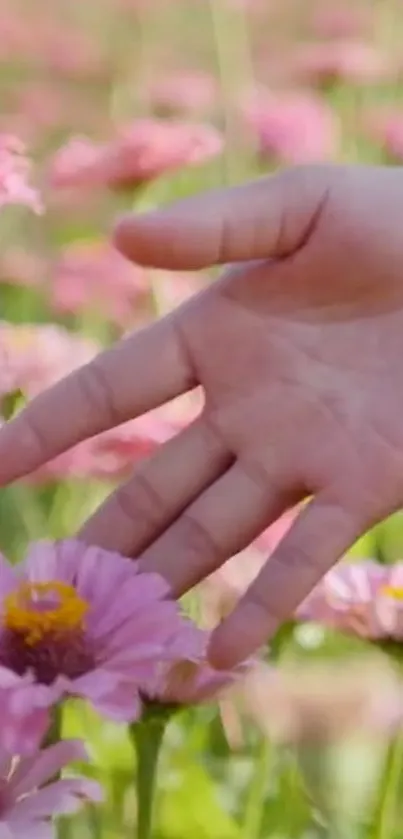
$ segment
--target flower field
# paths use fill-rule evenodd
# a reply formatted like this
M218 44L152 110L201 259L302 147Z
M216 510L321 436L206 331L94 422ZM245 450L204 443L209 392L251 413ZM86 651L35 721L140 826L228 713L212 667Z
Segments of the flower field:
M403 839L403 519L399 512L364 536L338 565L329 572L265 648L232 669L215 671L207 657L211 630L231 611L293 522L297 510L291 509L242 553L230 559L177 602L170 599L168 583L135 560L77 540L79 528L109 494L161 446L186 428L201 410L202 394L195 390L163 406L98 433L0 491L0 759L0 839L283 839ZM204 190L241 183L287 166L334 162L398 165L403 162L403 4L396 0L124 0L0 0L0 425L14 417L27 402L122 338L155 322L216 280L217 269L183 272L149 268L127 260L113 244L116 220L130 212L141 213ZM21 451L33 443L21 437Z

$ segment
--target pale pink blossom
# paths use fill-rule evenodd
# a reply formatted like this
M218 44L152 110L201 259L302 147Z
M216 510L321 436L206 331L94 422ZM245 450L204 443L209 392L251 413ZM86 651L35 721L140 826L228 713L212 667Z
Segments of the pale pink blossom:
M96 354L98 347L92 342L59 326L52 324L17 324L0 322L0 393L3 394L11 390L20 390L29 398L68 374L74 369L90 361Z
M105 242L77 242L67 247L54 266L50 285L51 301L53 308L60 313L78 313L88 310L98 311L111 322L120 325L126 325L134 319L137 307L144 306L150 295L150 288L145 270L123 258L117 250Z
M50 183L55 188L85 188L108 187L114 189L134 188L153 180L166 173L185 166L200 164L220 153L222 149L222 139L217 130L206 124L167 121L155 119L140 119L121 130L109 143L97 144L86 138L74 137L58 151L51 163L49 174Z
M257 92L243 107L243 118L248 129L257 142L262 156L287 164L318 162L334 157L338 149L339 137L339 123L336 115L325 101L311 93L290 93L279 95Z
M103 798L100 786L93 780L81 777L64 778L56 781L52 780L68 763L78 760L87 760L87 754L82 743L77 740L65 740L25 758L11 757L0 745L0 836L4 839L51 839L57 835L52 821L54 817L61 815L71 815L80 810L85 802L99 802Z
M207 660L207 651L211 633L202 630L189 621L184 621L181 633L177 637L170 646L169 653L170 660L162 663L151 679L144 681L141 691L144 701L153 703L171 705L184 705L197 704L217 699L222 693L226 689L247 672L250 663L246 662L229 671L213 669Z
M402 683L388 663L368 657L357 657L348 661L288 664L274 669L262 663L252 668L243 681L237 686L236 695L245 713L252 718L266 736L284 743L301 745L316 743L323 745L341 740L359 732L367 736L389 736L401 726L403 719Z
M115 480L128 478L138 460L151 454L158 447L174 436L177 427L160 411L156 411L118 426L79 444L72 449L49 462L30 477L31 481L40 483L52 479L60 480L69 478L80 479L94 478L104 480Z
M0 563L0 666L20 679L21 702L27 707L40 689L42 703L50 706L66 695L78 696L89 700L97 711L118 721L128 721L136 718L140 710L139 688L144 681L153 678L155 668L169 656L169 646L180 632L182 623L175 603L167 599L169 589L164 580L156 574L140 573L136 563L119 555L73 541L64 541L53 543L39 543L31 547L27 559L13 567L3 558Z
M108 480L124 479L130 476L137 461L151 454L159 446L166 442L190 423L200 411L200 401L196 393L192 393L139 417L108 430L82 443L51 461L29 477L34 482L45 482L50 479L59 479L72 478L79 479L94 478Z
M403 564L399 563L390 566L382 565L370 560L358 562L341 562L325 575L322 580L296 611L297 620L318 622L342 631L348 632L373 641L396 640L400 641L403 637Z
M345 40L327 41L305 45L296 52L293 62L295 76L301 83L322 87L342 82L358 85L371 85L392 77L396 72L393 62L376 47L368 43L357 40Z
M42 212L42 206L38 191L30 185L31 168L24 145L20 140L13 136L6 134L0 134L0 208L10 205L23 205L38 213Z
M316 35L321 38L353 38L360 37L373 27L373 14L372 10L365 6L353 6L352 4L346 5L332 3L327 5L320 2L314 14L312 21L312 27Z

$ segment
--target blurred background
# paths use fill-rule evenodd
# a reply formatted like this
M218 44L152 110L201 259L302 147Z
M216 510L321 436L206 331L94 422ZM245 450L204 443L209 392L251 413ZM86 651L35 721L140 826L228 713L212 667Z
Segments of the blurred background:
M7 207L2 215L0 261L0 348L4 361L0 387L5 418L10 390L28 399L122 335L164 314L214 279L214 273L178 274L147 270L128 263L110 246L109 233L117 215L132 208L143 210L210 187L240 182L286 165L324 161L395 163L403 161L403 2L397 0L105 0L0 0L0 131L21 139L31 162L31 184L39 190L44 212L37 216L20 207ZM248 686L247 697L232 696L215 704L185 710L169 725L161 765L155 835L161 839L260 839L312 839L323 836L403 837L403 805L386 825L377 821L385 745L371 724L365 736L355 736L364 701L349 670L356 657L369 654L363 641L312 624L289 628L280 656L294 667L335 661L346 681L327 672L313 685L298 669L278 694L261 684ZM138 461L183 427L200 408L199 394L194 394L87 442L0 494L0 549L14 561L22 557L30 540L69 536ZM125 729L98 720L87 710L72 704L64 719L66 732L86 735L94 764L86 770L102 777L109 793L104 807L63 826L63 837L114 839L135 836L134 753ZM291 512L215 579L210 580L187 601L193 615L208 627L220 618L239 595L289 524ZM402 557L403 528L400 514L355 545L352 555L389 563ZM361 684L382 697L384 657L376 650L377 678ZM296 687L306 679L308 696L321 697L320 708L302 698Z

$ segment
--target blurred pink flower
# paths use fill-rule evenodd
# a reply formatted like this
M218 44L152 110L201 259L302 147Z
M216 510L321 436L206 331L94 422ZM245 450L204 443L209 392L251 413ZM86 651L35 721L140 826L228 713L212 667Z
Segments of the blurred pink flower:
M175 603L166 599L168 587L164 580L156 574L139 573L138 564L121 556L72 541L42 543L32 546L26 561L11 567L3 557L0 566L1 618L0 635L0 666L20 678L21 701L27 707L40 688L43 704L50 706L67 694L87 698L99 712L118 721L134 720L140 711L139 688L144 681L153 677L156 667L168 657L170 644L180 631L182 623ZM34 685L29 679L31 673L35 679Z
M403 718L402 685L392 668L383 661L361 658L340 662L289 664L279 668L271 668L264 664L254 667L237 688L244 712L252 718L266 736L277 741L301 745L317 743L323 745L341 740L358 732L372 736L389 735L401 726Z
M38 471L30 476L32 482L45 482L50 479L64 479L68 478L83 479L92 478L110 480L125 479L131 474L134 466L138 460L149 455L158 447L184 428L199 413L200 405L196 394L192 394L188 399L182 397L143 416L131 420L94 437L82 443L48 463Z
M321 38L353 38L362 36L367 30L372 28L373 22L373 10L363 5L359 8L352 5L335 5L333 2L329 5L324 5L320 3L314 14L312 22L312 27L316 35Z
M54 309L58 312L80 313L90 308L100 311L111 322L124 326L132 320L138 305L149 299L150 289L146 273L141 267L135 266L125 259L111 245L101 242L76 242L68 247L54 266L51 287L51 299Z
M23 205L40 214L43 209L38 192L29 183L30 173L30 164L26 156L24 144L15 137L5 134L0 134L0 208L9 205Z
M85 138L73 138L58 151L50 165L49 176L51 185L56 188L80 187L84 188L107 187L116 189L135 188L173 170L189 165L199 164L220 153L222 149L222 139L220 134L210 125L147 119L140 119L125 128L109 143L97 144Z
M243 106L243 115L247 128L256 138L262 155L286 164L293 164L315 162L332 158L338 149L339 127L337 117L328 104L314 94L304 93L287 94L275 96L267 93L258 93Z
M88 362L96 354L98 347L90 341L61 327L51 324L40 325L36 324L16 324L0 322L0 393L20 389L28 398L33 396L70 372L75 368Z
M68 778L56 781L50 780L70 762L87 760L87 754L82 743L77 740L65 740L25 758L10 757L0 746L0 781L1 789L0 812L0 835L6 839L51 839L57 835L51 823L54 816L75 814L86 801L99 802L103 798L100 786L94 781L87 778Z
M381 147L388 157L397 162L403 161L403 110L398 108L394 109L381 108L372 111L364 117L364 129L369 139Z
M210 633L200 629L189 621L184 621L182 631L170 646L169 653L170 661L161 664L154 677L144 682L141 691L144 700L153 703L176 705L186 705L203 703L215 699L227 688L248 671L250 663L245 663L229 671L216 671L209 664L207 660L207 650L210 637Z
M373 641L388 640L401 641L403 637L403 564L399 562L393 565L384 565L369 560L358 562L343 562L334 567L322 580L296 611L297 620L319 622L334 628L354 634Z
M218 90L214 77L205 72L199 72L182 72L156 80L151 84L147 93L147 98L158 112L166 114L193 115L209 112L217 100Z
M48 463L30 478L35 482L42 482L51 479L86 479L91 478L107 480L125 479L129 476L138 460L151 454L155 449L173 436L176 430L175 425L160 413L154 411L148 415L134 419L82 443Z
M306 44L297 51L292 62L296 78L302 83L320 87L324 87L339 82L369 85L391 78L396 72L392 62L377 48L370 44L356 40L334 40L336 41Z

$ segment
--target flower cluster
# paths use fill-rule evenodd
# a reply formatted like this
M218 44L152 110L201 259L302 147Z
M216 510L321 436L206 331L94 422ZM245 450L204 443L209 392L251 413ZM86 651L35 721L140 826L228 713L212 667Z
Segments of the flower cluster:
M175 708L213 698L247 669L248 665L230 672L215 672L207 662L208 635L180 614L177 604L169 598L169 587L159 575L141 572L136 561L73 541L35 543L25 560L13 566L0 557L0 707L3 723L0 739L2 790L0 798L0 826L4 823L14 839L30 835L43 839L50 837L49 819L51 815L74 812L84 800L99 800L99 786L91 781L75 778L59 780L41 788L68 762L85 759L85 747L79 742L57 742L45 749L41 747L50 724L53 709L70 696L87 700L99 714L121 723L134 723L152 706Z

